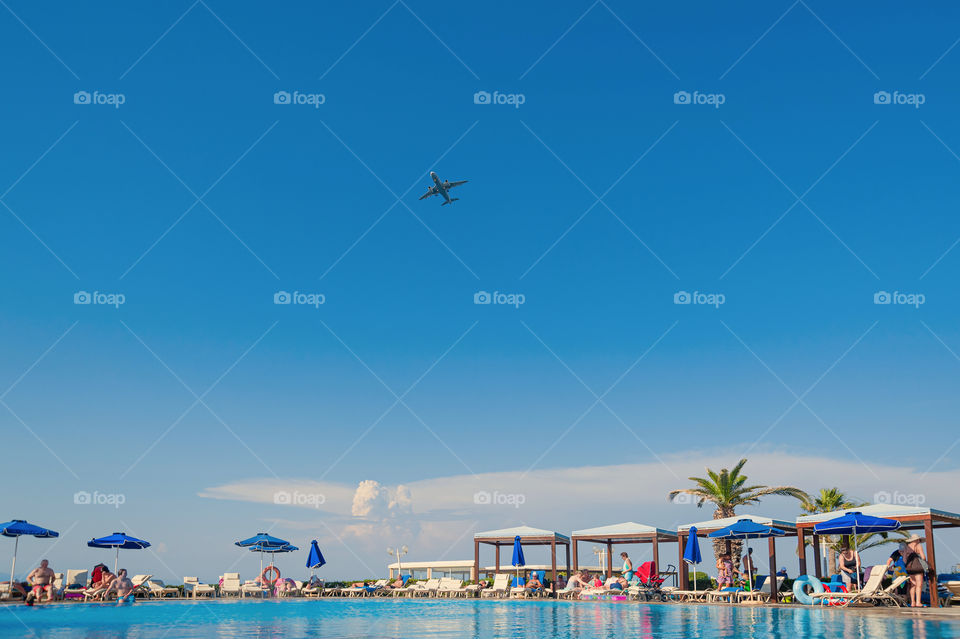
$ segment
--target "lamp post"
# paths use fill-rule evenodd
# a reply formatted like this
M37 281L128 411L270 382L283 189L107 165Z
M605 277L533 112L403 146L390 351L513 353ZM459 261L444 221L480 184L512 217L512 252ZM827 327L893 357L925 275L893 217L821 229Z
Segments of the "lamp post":
M397 575L399 579L401 576L401 567L400 558L408 553L408 548L405 544L396 548L388 547L387 549L387 553L392 556L396 558L398 569Z
M601 572L603 572L606 558L606 548L599 546L595 546L592 550L594 554L598 556L598 564L600 567Z

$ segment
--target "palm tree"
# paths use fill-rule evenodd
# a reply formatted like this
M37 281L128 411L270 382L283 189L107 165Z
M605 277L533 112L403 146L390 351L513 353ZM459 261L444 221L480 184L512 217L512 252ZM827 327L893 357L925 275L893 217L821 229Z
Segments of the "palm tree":
M810 497L801 489L791 486L745 485L748 477L740 473L748 459L741 459L733 469L722 468L719 473L707 468L707 478L693 477L688 478L696 485L691 488L676 489L669 492L668 496L671 501L679 495L688 495L697 499L697 507L703 507L704 503L710 502L715 505L713 519L720 519L734 516L736 507L757 504L761 497L772 495L789 496L805 502L810 501ZM729 546L735 565L739 564L742 542L736 541ZM726 551L728 542L716 539L713 543L716 557Z
M827 488L822 488L817 496L806 500L801 503L802 510L809 514L827 513L864 505L850 501L837 487ZM842 540L840 536L823 536L827 549L828 568L829 574L835 574L837 570L837 557Z
M827 548L828 574L838 573L837 558L844 541L861 552L870 548L894 542L906 536L903 531L892 531L892 538L890 533L873 533L856 535L856 539L851 535L826 535L822 537ZM857 502L851 501L836 487L821 490L816 497L804 501L801 505L802 510L809 514L817 514L833 512L868 505L868 502Z

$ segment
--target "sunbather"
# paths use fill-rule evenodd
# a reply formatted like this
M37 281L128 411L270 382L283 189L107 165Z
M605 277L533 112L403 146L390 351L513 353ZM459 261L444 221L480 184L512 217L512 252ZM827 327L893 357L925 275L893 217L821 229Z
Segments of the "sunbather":
M110 583L102 594L102 597L105 601L113 591L117 593L117 603L134 602L134 591L135 587L132 581L128 578L126 569L120 569L117 575Z
M53 601L54 592L53 583L55 576L54 571L49 568L48 560L43 559L38 567L29 573L27 580L31 587L29 593L26 597L26 600L29 604L33 598L39 603L44 593L47 595L46 599L47 603Z
M537 571L533 571L530 575L529 579L524 587L527 591L532 592L541 592L543 589L543 585L539 578Z
M841 551L838 557L838 566L841 577L849 589L851 585L855 586L862 582L861 573L861 560L859 554L855 550L851 549L848 541L844 541L841 546Z
M103 597L112 582L116 579L116 575L112 574L107 567L103 567L100 574L100 580L92 583L86 594L90 599L99 599Z
M625 577L620 576L615 583L610 584L610 590L625 590L629 586L629 582Z

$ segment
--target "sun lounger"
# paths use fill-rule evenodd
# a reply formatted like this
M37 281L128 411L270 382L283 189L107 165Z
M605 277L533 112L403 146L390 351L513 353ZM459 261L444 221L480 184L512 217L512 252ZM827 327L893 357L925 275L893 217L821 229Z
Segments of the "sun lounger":
M181 591L177 588L172 586L167 586L161 579L156 579L148 578L144 583L150 595L157 598L175 597L179 597Z
M436 593L438 597L444 597L451 598L465 596L466 591L463 587L463 581L453 578L443 578L441 580Z
M220 596L235 596L240 597L242 584L239 574L240 573L233 572L229 573L225 573L221 578L220 583Z
M739 599L739 594L744 591L738 587L725 587L721 589L706 591L706 601L710 603L724 602L733 603Z
M322 579L319 585L315 585L311 586L309 585L301 586L300 590L302 596L307 597L315 597L319 598L323 593L324 587L324 583Z
M195 598L199 596L207 596L212 598L216 596L216 590L212 585L200 583L197 577L184 577L184 595L190 597Z
M254 596L265 597L270 595L270 589L254 580L246 580L240 587L240 597Z
M499 598L506 597L508 593L508 589L510 578L510 574L497 574L491 587L481 591L481 598Z
M761 603L770 601L770 593L768 589L764 587L766 582L766 576L762 575L755 580L754 589L749 591L743 591L738 594L738 600L742 603ZM784 577L776 577L776 591L779 592L784 581Z
M880 566L875 566L870 572L870 576L860 591L852 592L833 592L815 593L810 595L815 603L828 603L833 605L848 606L854 603L892 603L897 606L901 605L897 597L893 596L892 589L899 586L906 578L901 576L894 580L895 586L890 587L891 593L880 587L885 571Z
M63 580L63 586L58 594L61 599L68 600L83 599L83 592L86 588L88 571L83 569L80 570L68 569Z
M422 584L417 584L417 586L408 593L409 596L414 597L425 597L433 595L436 595L440 582L440 578L433 578Z
M942 584L950 593L951 595L950 603L960 603L960 581L950 580L952 581L947 581Z

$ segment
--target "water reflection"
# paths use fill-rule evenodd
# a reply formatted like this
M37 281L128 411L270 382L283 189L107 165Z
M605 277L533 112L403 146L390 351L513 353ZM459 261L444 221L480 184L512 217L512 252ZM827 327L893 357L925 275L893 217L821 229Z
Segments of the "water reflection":
M0 612L0 637L32 635L45 639L106 639L221 638L296 639L303 637L391 637L406 639L488 638L493 637L551 637L559 639L593 639L635 637L646 639L810 639L884 639L888 638L941 639L960 636L960 621L929 620L916 613L848 610L819 607L772 608L722 605L625 604L609 602L405 600L321 600L266 602L151 603L123 608L96 606L54 606L40 610L7 609L7 614Z

